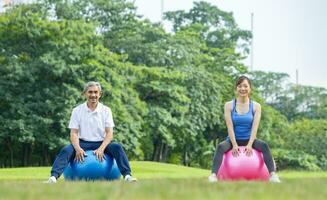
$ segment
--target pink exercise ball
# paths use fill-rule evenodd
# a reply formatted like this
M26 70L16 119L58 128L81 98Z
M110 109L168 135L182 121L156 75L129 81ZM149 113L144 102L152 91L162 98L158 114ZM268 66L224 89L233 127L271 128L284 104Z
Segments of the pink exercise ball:
M232 155L232 151L230 150L224 154L224 158L223 159L222 164L217 173L218 179L223 180L250 180L269 181L269 173L267 168L264 162L262 153L254 149L251 156L247 156L245 152L245 146L241 146L239 154L236 158Z

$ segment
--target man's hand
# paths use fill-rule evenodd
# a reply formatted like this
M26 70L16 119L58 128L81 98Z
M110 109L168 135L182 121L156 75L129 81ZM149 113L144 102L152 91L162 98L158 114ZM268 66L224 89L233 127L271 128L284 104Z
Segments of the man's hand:
M79 150L76 150L75 159L75 161L80 162L84 162L84 157L87 156L85 152L82 148L79 148Z
M244 152L245 152L247 156L251 156L253 154L252 145L250 145L248 144L245 148Z
M93 152L96 156L99 161L101 162L105 159L104 156L104 150L103 150L99 148L93 151Z
M232 155L235 157L237 157L239 154L239 150L240 152L239 146L236 144L237 145L233 145L232 151Z

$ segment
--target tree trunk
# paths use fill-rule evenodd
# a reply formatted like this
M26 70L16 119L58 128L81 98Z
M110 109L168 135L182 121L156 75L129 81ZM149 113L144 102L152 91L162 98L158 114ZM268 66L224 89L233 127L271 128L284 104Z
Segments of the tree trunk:
M43 149L42 161L41 166L48 165L49 165L49 153L48 146L44 145L43 145L42 149Z
M23 165L24 167L29 165L30 161L31 154L32 150L31 145L30 143L23 143Z
M163 162L167 162L167 160L169 149L168 145L165 144L164 147L162 159Z
M22 160L22 166L25 167L27 162L26 156L27 158L26 146L24 142L22 145L22 152L23 150L22 157L23 155Z
M10 154L10 167L14 167L14 156L13 147L12 149L11 144L9 148Z
M155 140L154 143L153 158L152 160L154 161L158 161L160 150L161 146L160 148L160 144L159 139L157 140Z
M161 140L160 144L160 148L158 161L161 162L162 162L162 158L164 145L163 141Z
M33 165L36 163L33 163L32 157L34 150L34 144L29 144L28 160L28 162L29 165Z
M6 144L8 148L10 155L10 167L14 167L14 155L13 151L12 144L11 140L7 140Z
M185 146L183 154L183 165L188 166L189 166L189 161L187 148Z

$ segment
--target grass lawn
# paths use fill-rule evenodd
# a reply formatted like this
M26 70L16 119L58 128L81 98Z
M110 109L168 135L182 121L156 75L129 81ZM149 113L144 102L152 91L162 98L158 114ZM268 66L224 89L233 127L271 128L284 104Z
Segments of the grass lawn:
M174 165L149 162L131 162L134 176L140 180L137 183L129 184L122 181L104 182L106 181L90 182L66 182L61 178L58 184L50 185L41 182L48 179L50 167L26 168L0 169L0 199L29 199L33 200L40 199L77 199L81 200L110 199L154 200L159 199L185 199L189 200L196 199L222 199L227 200L240 199L244 200L261 199L267 200L292 199L296 200L303 199L327 199L327 172L307 172L289 171L281 172L280 175L283 182L280 184L274 184L263 182L230 182L208 183L207 178L209 174L209 170L190 168Z

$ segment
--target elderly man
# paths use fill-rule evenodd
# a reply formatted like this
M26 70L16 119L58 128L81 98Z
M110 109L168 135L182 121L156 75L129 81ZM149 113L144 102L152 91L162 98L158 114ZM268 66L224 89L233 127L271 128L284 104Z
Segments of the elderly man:
M128 159L121 145L120 144L111 142L113 138L113 130L114 124L110 108L99 102L99 100L102 94L101 89L101 85L97 82L87 82L84 88L83 94L86 98L86 102L75 107L72 112L69 124L70 132L70 139L71 143L63 148L55 160L53 164L50 177L47 182L50 183L56 183L58 179L68 165L70 160L75 159L80 162L84 161L85 151L92 149L98 160L102 161L105 153L111 156L116 160L118 167L126 182L134 182L138 180L131 176L131 171Z

